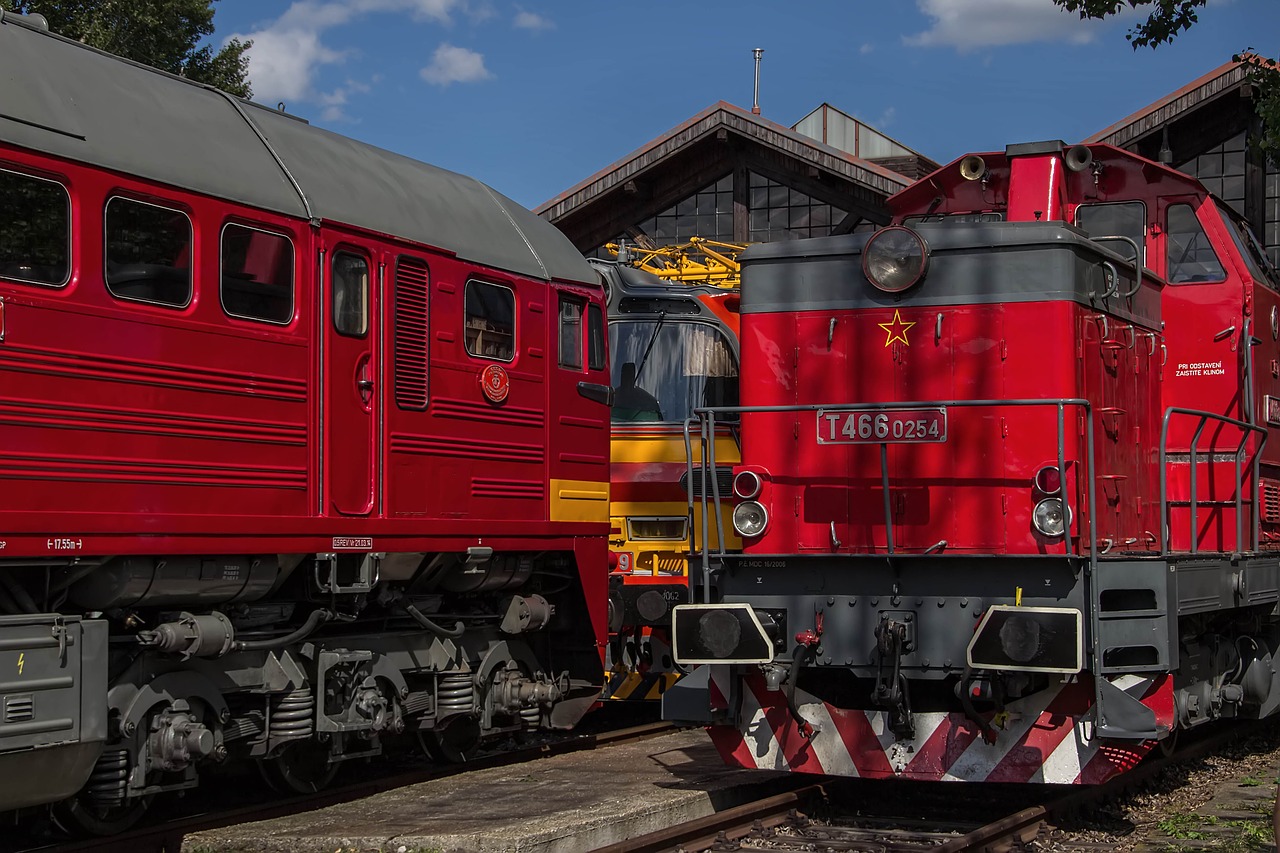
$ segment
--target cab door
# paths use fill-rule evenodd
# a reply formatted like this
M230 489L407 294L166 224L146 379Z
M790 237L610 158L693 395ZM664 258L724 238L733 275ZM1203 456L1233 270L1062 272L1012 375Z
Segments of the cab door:
M349 516L367 516L374 510L375 496L376 425L381 378L376 342L380 275L373 250L352 243L342 242L329 245L324 266L323 357L324 411L324 466L327 491L326 511Z

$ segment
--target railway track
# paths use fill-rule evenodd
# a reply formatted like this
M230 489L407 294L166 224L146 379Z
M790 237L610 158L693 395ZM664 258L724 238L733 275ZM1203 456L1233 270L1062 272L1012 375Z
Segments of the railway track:
M186 835L223 827L277 818L353 801L389 790L475 771L519 764L553 756L604 748L614 745L653 737L673 731L675 727L668 723L656 722L592 733L574 734L528 746L482 756L460 765L436 765L373 775L355 782L333 786L313 795L281 797L266 803L212 810L139 827L110 837L75 841L53 840L11 848L5 845L1 848L19 853L70 853L74 851L93 851L97 853L179 853Z
M1204 733L1167 756L1153 758L1123 776L1101 786L1065 790L1060 786L983 786L982 792L969 785L833 778L767 797L600 849L595 853L642 853L750 850L804 851L808 850L902 852L925 850L941 853L1010 850L1046 835L1056 822L1143 786L1170 767L1205 757L1253 731L1254 726Z

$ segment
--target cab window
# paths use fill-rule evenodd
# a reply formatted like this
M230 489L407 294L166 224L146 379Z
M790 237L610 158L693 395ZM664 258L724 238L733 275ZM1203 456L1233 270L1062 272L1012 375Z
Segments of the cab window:
M1122 240L1104 240L1105 245L1128 260L1135 261L1134 244L1141 251L1145 245L1146 227L1146 208L1142 202L1081 205L1076 209L1076 224L1094 239L1110 237L1128 237L1133 243Z
M332 311L334 328L340 334L351 337L364 337L368 332L369 265L364 257L348 252L336 252L333 257L332 270Z
M561 294L559 298L559 365L564 368L581 370L583 365L583 313L585 304L583 300Z
M604 369L606 364L606 335L603 311L600 305L591 304L588 310L588 355L589 369L593 371Z
M28 283L53 286L64 286L70 278L70 198L66 189L56 182L0 169L0 277Z
M1214 282L1225 280L1225 271L1208 239L1191 206L1187 204L1174 204L1167 209L1166 235L1167 281L1171 284Z
M119 298L175 307L186 307L192 299L191 253L192 227L190 218L181 210L115 196L107 202L105 212L105 282L111 294Z
M465 345L468 353L476 357L509 362L513 360L515 349L515 296L510 288L474 280L467 283L465 294Z

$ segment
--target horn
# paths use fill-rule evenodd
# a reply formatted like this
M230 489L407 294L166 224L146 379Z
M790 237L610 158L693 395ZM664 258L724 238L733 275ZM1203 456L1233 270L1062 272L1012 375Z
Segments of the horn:
M960 174L962 178L968 181L978 180L986 175L987 169L985 162L982 157L975 155L968 155L961 160L959 168Z
M1083 144L1079 144L1072 147L1065 152L1064 161L1067 169L1074 172L1079 172L1087 169L1092 165L1093 157L1089 148Z

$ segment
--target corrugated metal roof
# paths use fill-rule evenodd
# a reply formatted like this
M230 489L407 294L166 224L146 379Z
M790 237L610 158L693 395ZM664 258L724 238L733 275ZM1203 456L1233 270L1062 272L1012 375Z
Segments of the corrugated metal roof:
M478 181L320 129L285 114L244 102L211 88L110 55L35 28L18 16L0 11L0 141L275 212L347 224L445 249L468 261L538 278L595 281L587 262L555 227Z

